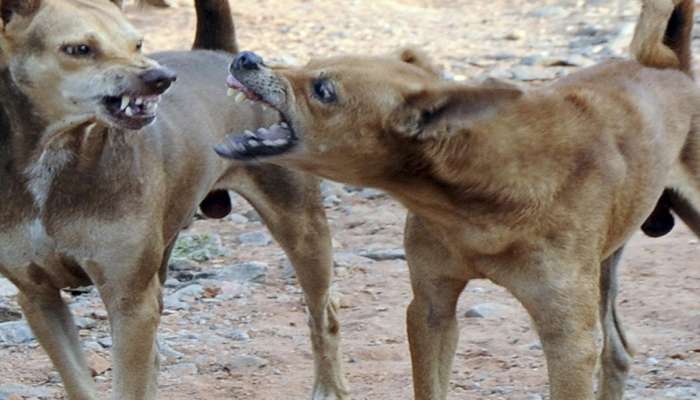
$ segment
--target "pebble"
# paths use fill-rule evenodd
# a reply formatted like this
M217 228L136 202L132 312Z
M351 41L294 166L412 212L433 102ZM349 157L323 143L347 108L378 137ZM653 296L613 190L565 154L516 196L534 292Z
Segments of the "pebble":
M40 387L35 387L18 384L7 384L3 385L0 385L0 399L5 398L9 400L21 399L23 398L34 399L36 398L45 399L50 396L50 392L46 388Z
M223 335L225 337L231 339L235 341L246 341L250 340L250 338L249 334L245 331L238 329L231 329L231 330Z
M240 369L253 368L263 368L268 365L269 361L263 358L251 355L239 355L234 357L231 361L225 364L225 368L231 371Z
M267 231L257 231L241 234L238 238L240 243L245 246L266 246L272 244L272 239L270 235Z
M167 372L175 377L193 376L198 374L199 371L197 365L193 363L183 363L181 364L176 364L172 365L167 368Z
M499 318L506 315L510 312L510 307L501 304L493 303L484 303L473 306L465 313L465 318Z
M406 260L405 251L402 247L397 249L384 249L372 250L360 251L359 255L376 261L397 260Z
M4 297L14 296L18 294L18 289L8 280L4 278L0 278L0 296L6 296Z
M267 275L267 271L269 267L267 263L254 261L250 262L247 262L235 264L228 266L219 274L219 278L230 281L245 282L260 283L264 282Z
M25 320L19 320L8 322L0 323L0 345L7 345L11 346L33 342L35 338L29 326Z
M220 257L226 256L228 252L222 244L221 236L211 233L199 235L195 234L183 235L179 238L173 250L173 257L179 258L183 258L199 262L205 262Z
M359 255L353 253L347 252L336 252L334 255L334 267L339 268L351 268L365 266L371 264L375 262L375 260L367 256Z

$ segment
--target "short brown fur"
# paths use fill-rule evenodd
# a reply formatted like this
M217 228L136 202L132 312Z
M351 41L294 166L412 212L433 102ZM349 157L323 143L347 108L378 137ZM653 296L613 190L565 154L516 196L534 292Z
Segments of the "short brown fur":
M610 62L575 73L549 86L524 90L504 85L469 86L438 80L428 61L417 56L367 57L352 56L315 60L301 68L231 67L237 80L280 111L296 136L296 146L268 160L335 180L384 189L410 209L404 237L414 296L406 313L416 400L446 400L458 333L455 311L458 297L471 279L486 278L508 289L528 310L544 346L553 400L621 400L632 355L615 310L616 270L624 244L645 220L666 188L673 189L671 199L664 199L697 233L700 201L700 111L700 91L688 75L692 1L646 0L632 47L637 61ZM311 91L320 80L336 94L330 101ZM226 157L239 157L245 151L224 144L216 150ZM593 374L599 355L602 367L598 393L594 395ZM602 354L597 347L595 329L599 320L605 334Z

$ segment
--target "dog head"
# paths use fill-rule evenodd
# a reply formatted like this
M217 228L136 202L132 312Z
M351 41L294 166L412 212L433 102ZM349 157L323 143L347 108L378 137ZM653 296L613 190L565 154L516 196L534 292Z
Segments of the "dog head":
M260 159L304 170L332 179L370 186L411 173L417 174L434 167L435 160L451 156L446 145L467 135L471 125L492 114L503 104L519 97L521 93L516 87L498 85L471 87L444 81L424 55L409 49L387 57L340 57L313 61L303 68L270 68L254 53L240 53L232 64L228 85L246 95L250 99L266 103L279 111L284 123L265 129L231 136L215 150L222 156L235 159ZM444 153L439 157L432 153L439 151Z
M38 115L49 123L85 116L110 126L126 129L139 129L154 121L160 97L176 78L175 74L141 53L143 38L124 17L118 7L108 0L0 0L0 66L18 91L28 98Z

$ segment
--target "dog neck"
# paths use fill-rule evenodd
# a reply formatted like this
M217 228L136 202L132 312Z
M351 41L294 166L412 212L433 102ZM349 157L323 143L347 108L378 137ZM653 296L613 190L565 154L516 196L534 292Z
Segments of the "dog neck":
M0 172L0 181L20 184L31 193L35 204L41 212L48 199L55 178L80 154L80 158L88 160L98 157L103 146L107 143L106 138L109 128L94 123L91 116L79 116L56 122L51 124L39 115L29 99L15 85L7 69L0 72L0 147L0 159L4 165Z

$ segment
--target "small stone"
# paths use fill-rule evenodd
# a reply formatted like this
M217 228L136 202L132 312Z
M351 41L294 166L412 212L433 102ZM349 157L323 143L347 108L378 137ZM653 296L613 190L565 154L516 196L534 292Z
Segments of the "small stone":
M10 321L16 321L22 319L22 314L18 311L7 306L0 304L0 323Z
M232 361L228 362L224 367L230 371L241 369L252 368L263 368L269 364L268 360L256 356L248 355L240 355L235 357L234 357Z
M198 268L197 266L189 260L184 258L173 258L169 265L169 271L190 271Z
M5 397L9 400L22 399L49 398L51 394L46 388L40 387L34 387L18 384L8 384L4 385L0 385L0 399Z
M111 348L113 344L112 339L111 337L102 337L104 338L99 338L97 342L103 347L101 348L107 349Z
M14 296L18 294L18 289L8 280L4 278L0 278L0 296L6 296L4 297Z
M362 251L358 254L363 257L369 258L375 261L398 260L406 260L405 252L403 248L398 249L388 249L370 250Z
M262 219L255 209L251 209L247 211L242 214L247 218L249 222L258 222L258 223L262 221Z
M97 325L97 323L95 319L84 317L80 317L75 319L75 322L79 329L94 329Z
M353 253L343 252L338 252L334 254L334 267L339 268L351 268L365 266L371 264L376 261L366 256L361 256Z
M465 313L465 318L488 318L501 317L507 314L510 308L504 305L499 304L495 303L482 303L484 304L479 304L472 307Z
M511 68L511 72L514 79L524 81L551 80L556 77L556 72L551 69L547 69L541 68L534 66L516 65Z
M192 376L197 375L199 371L197 365L193 363L184 363L172 365L167 368L167 372L172 375L176 377Z
M250 221L249 220L246 216L237 213L233 213L228 216L228 219L233 223L241 225L246 224Z
M250 340L250 337L248 333L242 330L238 329L232 329L224 335L223 336L227 338L231 339L235 341L246 341Z
M368 188L364 188L358 192L358 195L363 198L368 200L372 200L387 197L387 194L379 190Z
M325 197L323 201L324 207L328 208L333 207L341 203L342 201L338 196L334 195L330 195Z
M25 320L19 320L8 322L0 323L0 345L15 345L24 344L32 342L35 338L29 326Z
M173 257L179 258L183 258L199 262L204 262L216 258L226 256L228 253L226 249L222 244L221 237L215 234L203 234L201 235L191 234L181 236L177 241L173 250Z
M265 231L258 231L242 234L238 238L240 243L245 246L266 246L272 244L272 239L270 235Z
M224 268L223 272L219 275L220 279L231 281L246 282L260 283L264 282L267 274L268 264L261 262L257 262L248 262L236 264Z
M562 7L558 6L545 6L534 10L527 14L530 16L540 18L562 18L568 14L566 9Z
M174 363L178 360L184 357L184 354L173 349L166 341L159 338L157 341L158 351L161 356L169 363Z
M91 351L87 355L87 362L90 369L93 377L102 375L111 368L111 364L108 360L96 353Z

